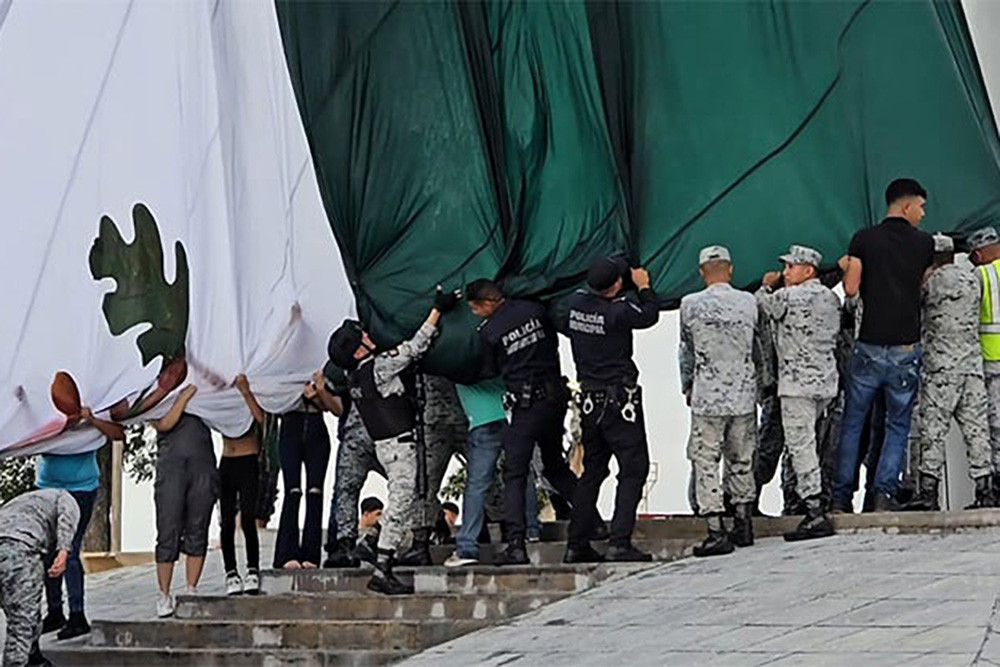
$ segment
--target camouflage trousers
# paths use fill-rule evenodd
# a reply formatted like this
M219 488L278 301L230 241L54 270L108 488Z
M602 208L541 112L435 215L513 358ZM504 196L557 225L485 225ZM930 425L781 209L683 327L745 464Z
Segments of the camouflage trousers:
M16 540L0 540L0 605L6 616L6 640L2 663L4 667L22 667L26 665L32 645L38 640L41 632L41 604L44 585L44 570L42 559L25 545Z
M378 459L386 473L388 492L388 496L382 518L382 529L379 536L378 549L394 551L402 547L408 532L416 526L415 519L418 466L417 465L417 446L413 434L408 432L401 435L374 443Z
M985 381L988 397L988 418L990 437L991 460L994 473L1000 473L1000 373L986 372Z
M358 507L362 489L370 471L387 478L386 472L377 457L375 444L368 435L357 409L352 408L347 415L342 437L338 447L336 462L333 498L332 504L335 514L338 539L350 538L356 540L358 536Z
M804 499L819 496L822 490L822 477L817 442L817 427L831 400L784 396L781 400L782 421L788 455L795 473L795 488L799 498Z
M726 472L725 479L727 492L735 503L753 503L755 499L755 486L753 474L753 460L757 439L756 413L737 416L708 416L691 414L691 431L687 455L693 466L697 506L701 514L715 514L723 512L722 483L719 466L721 458L725 461Z
M919 423L920 471L940 480L943 475L947 437L953 417L957 421L966 444L970 476L974 479L990 474L993 468L991 464L990 431L993 423L987 416L989 412L986 385L983 377L946 373L928 373L922 378L918 405ZM996 462L997 451L993 449L993 461Z

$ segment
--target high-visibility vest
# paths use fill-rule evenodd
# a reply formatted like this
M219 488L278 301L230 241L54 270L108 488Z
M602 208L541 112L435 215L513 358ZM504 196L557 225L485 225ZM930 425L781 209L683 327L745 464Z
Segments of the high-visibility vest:
M979 323L980 339L982 353L984 361L1000 361L1000 275L1000 259L988 264L977 267L982 278L983 288L980 311Z

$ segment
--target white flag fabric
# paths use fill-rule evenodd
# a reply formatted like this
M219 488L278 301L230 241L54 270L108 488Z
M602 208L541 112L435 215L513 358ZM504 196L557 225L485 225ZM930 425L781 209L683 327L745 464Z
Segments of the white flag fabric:
M295 405L304 382L326 360L325 341L332 328L353 309L353 300L323 208L285 63L273 3L200 1L67 3L42 0L0 0L0 221L4 235L0 261L0 455L53 451L69 453L94 448L103 441L96 431L72 423L54 406L49 386L58 370L69 374L79 391L81 404L99 412L136 403L158 386L157 377L179 345L188 367L184 383L162 382L170 390L192 382L200 388L188 409L225 435L238 436L250 426L250 414L230 382L244 371L264 409L278 413ZM173 400L170 395L142 417L161 415Z

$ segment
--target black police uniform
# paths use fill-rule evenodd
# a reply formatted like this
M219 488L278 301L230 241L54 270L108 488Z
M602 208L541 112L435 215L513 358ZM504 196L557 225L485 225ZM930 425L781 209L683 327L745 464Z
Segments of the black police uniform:
M557 335L541 303L507 298L479 329L485 351L498 368L506 386L505 404L511 409L511 421L503 437L504 465L504 511L510 545L523 545L525 538L525 493L527 477L535 445L540 448L544 469L543 473L559 494L568 499L573 498L577 480L566 463L562 449L563 425L568 402L568 394L560 372Z
M659 313L654 292L648 288L640 290L638 305L622 297L610 299L588 290L580 290L571 296L564 330L571 340L573 355L582 392L582 435L584 450L584 472L578 484L569 531L569 547L588 548L594 514L586 509L595 506L601 485L609 473L609 464L612 454L617 458L619 469L614 515L609 532L609 545L626 547L630 542L638 506L649 469L649 460L637 368L632 360L633 350L632 330L650 328L658 321Z

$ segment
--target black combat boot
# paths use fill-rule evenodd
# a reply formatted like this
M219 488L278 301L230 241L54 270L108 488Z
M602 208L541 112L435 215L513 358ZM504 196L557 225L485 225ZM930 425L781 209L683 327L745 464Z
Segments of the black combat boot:
M332 551L323 563L323 568L354 568L360 565L358 558L354 554L354 539L350 537L344 537L337 540L336 550Z
M734 551L734 547L722 522L722 518L720 514L714 514L707 517L708 537L699 545L694 547L693 554L697 557L705 557L729 554Z
M425 527L419 528L413 530L413 540L410 549L399 558L398 564L405 566L429 566L433 564L430 552L430 535L433 529Z
M39 645L36 640L31 647L27 662L28 665L32 667L53 667L53 664L41 653Z
M403 582L397 578L393 572L394 551L379 549L373 575L366 586L369 590L387 595L409 595L414 593L414 586Z
M649 562L654 559L651 555L636 548L630 541L624 544L609 544L605 556L605 560L609 562Z
M874 494L873 511L877 513L884 512L896 512L901 511L901 507L894 497L885 493L877 492Z
M83 612L71 612L69 616L66 625L62 628L57 635L57 640L67 640L90 633L91 628Z
M838 501L835 499L830 502L830 514L853 514L854 512L853 504L849 501L845 502Z
M526 565L530 563L525 546L523 542L516 542L514 543L509 543L504 551L497 554L494 564L499 566L518 565Z
M605 561L604 556L595 550L589 543L577 546L568 546L564 556L563 562L568 564L587 563L597 563Z
M908 511L940 511L939 494L939 479L921 472L919 479L919 490L910 501L906 504L905 509Z
M58 610L50 610L43 620L42 631L43 635L62 629L66 623L66 619L61 608Z
M752 522L752 506L748 503L740 503L735 505L734 510L734 517L733 530L730 536L732 543L738 547L748 547L753 545L754 541Z
M805 516L794 531L784 534L785 541L791 542L822 538L831 536L835 533L833 525L825 513L823 499L819 496L812 496L804 501L806 512Z
M995 492L990 475L985 475L975 479L975 498L973 503L964 509L972 509L991 508L996 506Z

